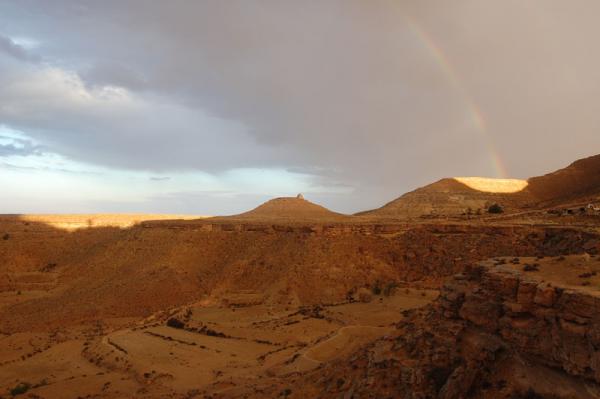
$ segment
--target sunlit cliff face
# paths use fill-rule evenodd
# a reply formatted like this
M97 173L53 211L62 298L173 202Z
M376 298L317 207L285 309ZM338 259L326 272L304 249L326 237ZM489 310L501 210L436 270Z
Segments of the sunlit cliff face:
M456 177L453 179L467 186L472 189L483 192L494 193L516 193L522 191L528 186L528 182L526 180L514 179L500 179L476 177Z

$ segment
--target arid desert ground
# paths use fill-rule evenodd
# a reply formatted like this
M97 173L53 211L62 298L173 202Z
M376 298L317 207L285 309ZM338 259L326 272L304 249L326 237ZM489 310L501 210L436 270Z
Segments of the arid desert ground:
M213 217L178 215L5 215L0 217L0 397L55 398L600 398L600 155L575 162L562 170L526 180L470 178L448 178L408 193L378 209L347 215L332 212L300 196L274 199L240 215Z

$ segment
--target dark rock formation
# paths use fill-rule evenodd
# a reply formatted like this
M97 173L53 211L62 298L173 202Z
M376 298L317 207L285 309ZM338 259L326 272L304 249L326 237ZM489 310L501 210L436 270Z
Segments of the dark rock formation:
M478 265L456 276L444 285L439 298L434 304L423 309L405 312L405 318L398 324L396 333L377 341L345 360L331 364L300 380L303 385L313 378L316 397L405 398L598 398L600 390L600 294L589 290L568 288L550 284L505 264L498 264L490 261ZM342 375L351 383L338 387L333 383Z

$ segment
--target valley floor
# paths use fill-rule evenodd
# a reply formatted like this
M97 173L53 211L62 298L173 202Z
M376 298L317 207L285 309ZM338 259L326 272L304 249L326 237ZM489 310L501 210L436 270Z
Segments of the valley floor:
M362 218L332 221L207 219L193 220L115 216L30 218L17 215L0 217L0 398L258 398L285 397L360 398L364 397L451 398L467 397L460 385L469 385L472 398L513 398L533 387L521 381L524 375L537 375L537 382L548 378L566 383L564 391L533 391L528 398L581 397L597 398L599 346L600 298L600 224L595 216L552 215L545 211L531 211L513 215L394 221L381 221ZM528 331L550 331L546 341L551 354L529 353L526 344L507 333L514 330L526 336ZM557 287L550 305L537 305L548 286ZM495 284L496 269L513 277ZM516 292L527 285L527 298ZM488 321L502 317L504 325ZM507 281L518 281L507 289Z
M394 288L393 293L371 297L365 293L364 302L352 302L323 306L306 307L253 305L239 307L196 304L159 312L142 320L125 318L107 319L48 332L24 332L0 336L0 386L7 396L21 389L42 398L100 397L105 398L140 397L156 398L171 397L219 397L260 396L263 389L286 391L286 376L313 370L323 364L350 354L361 346L393 331L393 322L402 319L402 311L426 305L436 297L436 291ZM0 297L1 307L39 294L29 290L15 299L15 295L6 293Z

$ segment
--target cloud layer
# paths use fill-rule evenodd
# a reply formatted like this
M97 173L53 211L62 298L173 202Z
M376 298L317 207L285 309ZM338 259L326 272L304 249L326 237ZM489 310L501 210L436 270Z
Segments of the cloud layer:
M499 175L498 157L513 177L525 177L557 168L574 159L600 151L600 114L596 106L600 91L600 58L594 50L600 27L593 18L600 13L600 4L594 1L429 1L212 1L192 2L102 1L31 1L0 2L0 124L22 132L46 150L71 160L116 170L147 172L151 174L208 173L219 176L232 170L255 169L281 170L310 177L311 187L318 187L327 206L346 211L378 206L407 190L447 175ZM0 145L0 157L28 150L11 144ZM177 192L202 190L206 187L181 187ZM146 180L158 183L165 177L152 175ZM473 107L481 114L483 121L474 120ZM268 194L282 191L276 181Z

